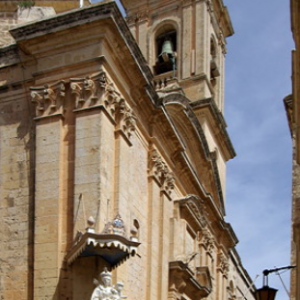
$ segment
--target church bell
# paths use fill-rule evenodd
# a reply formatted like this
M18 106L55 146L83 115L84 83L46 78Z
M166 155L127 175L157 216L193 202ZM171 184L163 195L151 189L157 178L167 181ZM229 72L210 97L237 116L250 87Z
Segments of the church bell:
M162 56L162 57L165 62L170 60L170 57L173 57L174 54L172 41L168 39L166 40L165 40L162 46L162 51L160 55L158 56Z

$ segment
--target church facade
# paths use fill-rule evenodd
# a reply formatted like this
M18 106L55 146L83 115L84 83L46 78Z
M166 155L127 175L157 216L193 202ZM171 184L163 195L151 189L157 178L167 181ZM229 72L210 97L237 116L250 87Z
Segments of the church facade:
M70 6L62 7L62 1L49 1L48 8L36 6L22 8L20 20L27 14L32 17L31 22L8 28L11 37L2 40L3 45L0 49L0 237L1 252L0 293L2 299L34 300L47 299L75 300L84 299L145 299L194 300L253 299L254 285L243 266L235 248L238 240L231 226L225 219L225 200L226 162L236 155L226 130L226 123L223 116L224 102L224 62L226 50L226 38L234 33L227 10L221 0L166 0L162 1L134 0L122 0L127 16L125 20L114 1L105 1L73 9L76 1L66 1ZM52 5L58 14L48 10Z

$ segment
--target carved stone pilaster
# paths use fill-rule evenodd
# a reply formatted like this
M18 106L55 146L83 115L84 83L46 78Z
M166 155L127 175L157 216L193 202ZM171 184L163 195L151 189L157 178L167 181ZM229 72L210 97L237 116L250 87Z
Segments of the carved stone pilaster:
M166 194L170 196L175 186L175 179L173 173L169 171L169 169L166 164L158 153L156 149L153 149L150 155L150 164L151 174L156 180L159 184L161 188L161 191L166 193Z
M36 106L36 117L39 118L63 113L63 101L65 97L65 81L60 81L52 85L46 85L42 87L30 87L31 93L31 97L32 101Z
M80 109L89 107L99 105L107 83L106 79L106 75L104 71L92 76L88 76L84 78L70 78L70 86L72 95L74 95L75 99L75 109Z

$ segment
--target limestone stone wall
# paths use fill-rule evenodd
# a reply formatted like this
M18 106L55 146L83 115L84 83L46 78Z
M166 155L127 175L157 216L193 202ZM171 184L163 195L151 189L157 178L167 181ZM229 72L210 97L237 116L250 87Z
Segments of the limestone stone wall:
M9 31L10 29L18 24L18 22L16 14L13 12L0 12L0 47L5 45L10 44L14 42L14 40L10 34Z
M24 89L20 86L1 94L0 113L1 111L0 130L0 182L1 186L0 197L0 242L1 246L0 287L2 299L15 299L13 298L28 299L31 297L33 254L32 256L33 244L33 209L34 209L32 184L34 179L33 169L34 143L33 145L34 129L28 108L30 105L30 101L24 94Z

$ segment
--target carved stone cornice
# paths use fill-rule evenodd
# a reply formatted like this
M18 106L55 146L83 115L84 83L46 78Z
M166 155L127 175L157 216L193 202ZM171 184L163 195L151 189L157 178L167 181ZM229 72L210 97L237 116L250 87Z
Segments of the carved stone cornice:
M175 179L173 174L169 169L156 149L155 150L154 148L150 154L150 168L151 176L153 176L158 183L160 187L162 192L164 192L169 196L170 196L175 186Z
M59 114L63 114L63 101L65 98L65 81L60 81L52 85L46 85L42 87L30 87L31 93L31 97L32 101L36 106L36 115L35 113L36 118L40 118L47 117Z

